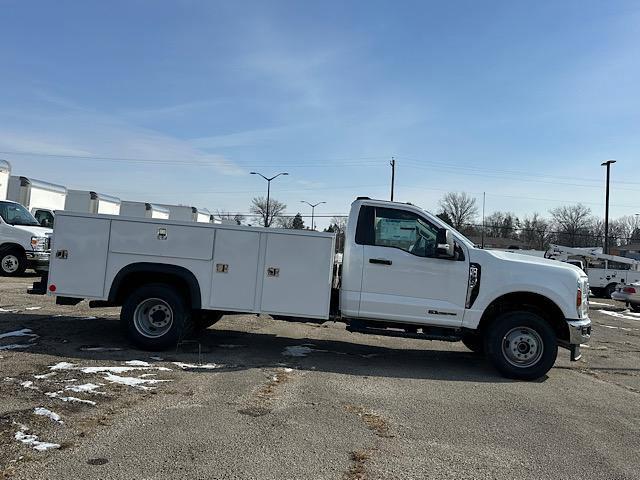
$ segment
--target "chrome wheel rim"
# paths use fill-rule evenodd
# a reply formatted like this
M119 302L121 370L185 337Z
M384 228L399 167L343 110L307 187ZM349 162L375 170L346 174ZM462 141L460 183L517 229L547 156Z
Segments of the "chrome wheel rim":
M536 364L542 357L544 350L544 345L540 336L534 329L527 327L519 327L511 329L504 337L502 344L502 351L503 355L508 362L515 367L524 368L530 367Z
M142 335L148 338L157 338L166 334L171 328L173 323L174 317L173 311L169 304L163 300L158 298L151 298L143 301L137 306L134 312L134 325L137 331Z
M7 273L14 273L18 270L19 266L19 260L14 254L10 254L2 257L2 269Z

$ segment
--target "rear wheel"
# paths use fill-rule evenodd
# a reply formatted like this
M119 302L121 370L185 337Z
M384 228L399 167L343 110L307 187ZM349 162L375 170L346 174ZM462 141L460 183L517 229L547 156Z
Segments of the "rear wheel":
M603 292L603 294L604 298L611 299L611 296L613 292L615 292L617 284L613 283L610 284L606 286Z
M632 303L631 302L630 307L633 312L640 313L640 303Z
M557 339L554 331L545 319L534 313L525 311L515 311L502 314L488 327L485 339L485 349L488 357L500 373L505 377L526 380L533 380L544 376L551 368L555 362L557 355Z
M121 312L121 322L129 337L135 344L145 349L154 350L162 350L172 346L190 333L192 327L190 310L188 309L184 298L170 286L163 284L149 284L141 287L134 291L124 302Z
M470 350L475 353L481 354L484 353L484 339L480 335L474 334L465 334L462 338L462 343Z
M0 274L4 276L15 276L22 275L26 269L27 260L25 253L17 248L9 248L7 249L3 249L0 254Z

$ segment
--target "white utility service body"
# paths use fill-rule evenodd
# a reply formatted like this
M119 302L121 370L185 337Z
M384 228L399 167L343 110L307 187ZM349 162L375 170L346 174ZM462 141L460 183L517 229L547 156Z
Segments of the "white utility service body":
M544 257L565 262L582 261L589 280L590 287L594 294L601 295L607 298L611 298L612 293L617 289L618 285L640 282L640 261L635 259L607 254L603 254L599 248L576 248L551 244Z
M340 268L334 266L334 235L317 232L103 216L94 216L63 212L56 220L49 277L34 285L33 292L56 294L58 303L67 304L90 298L93 306L122 305L121 317L134 341L148 349L165 348L179 340L190 318L214 323L224 312L266 313L290 318L326 320L330 318L344 320L352 332L464 342L472 351L485 351L496 367L506 376L527 379L538 378L552 368L559 345L570 349L574 360L579 358L579 345L590 340L591 324L588 315L588 279L579 268L561 262L504 252L482 250L434 216L410 204L360 198L353 203L346 230L345 249Z
M120 206L119 215L124 217L147 218L166 220L169 219L170 213L168 209L156 204L133 201L121 201Z
M64 210L69 211L85 213L113 215L119 215L120 211L120 199L116 197L99 193L92 191L68 189Z
M22 176L10 176L7 198L24 206L34 216L41 226L49 227L53 226L54 222L55 212L64 209L67 191L66 187Z

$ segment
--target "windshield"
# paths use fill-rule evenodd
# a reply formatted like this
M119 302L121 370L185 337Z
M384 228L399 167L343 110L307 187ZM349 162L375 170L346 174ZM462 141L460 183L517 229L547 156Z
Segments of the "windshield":
M35 226L39 226L39 223L27 209L21 205L16 203L0 202L0 215L6 224L14 225Z

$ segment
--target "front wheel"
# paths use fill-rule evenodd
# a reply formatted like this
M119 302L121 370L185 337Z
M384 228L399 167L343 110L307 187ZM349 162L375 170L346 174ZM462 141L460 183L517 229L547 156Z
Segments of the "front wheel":
M525 311L515 311L502 314L488 327L485 339L485 349L488 357L499 372L505 377L524 380L533 380L544 376L551 368L555 362L557 355L557 339L554 331L545 319L534 313Z
M25 253L17 248L3 249L0 254L0 274L3 276L18 276L23 274L26 269L27 261Z
M149 350L163 350L175 345L190 332L192 327L191 314L183 297L168 285L162 284L149 284L136 289L124 302L121 312L121 322L129 337L136 345Z

